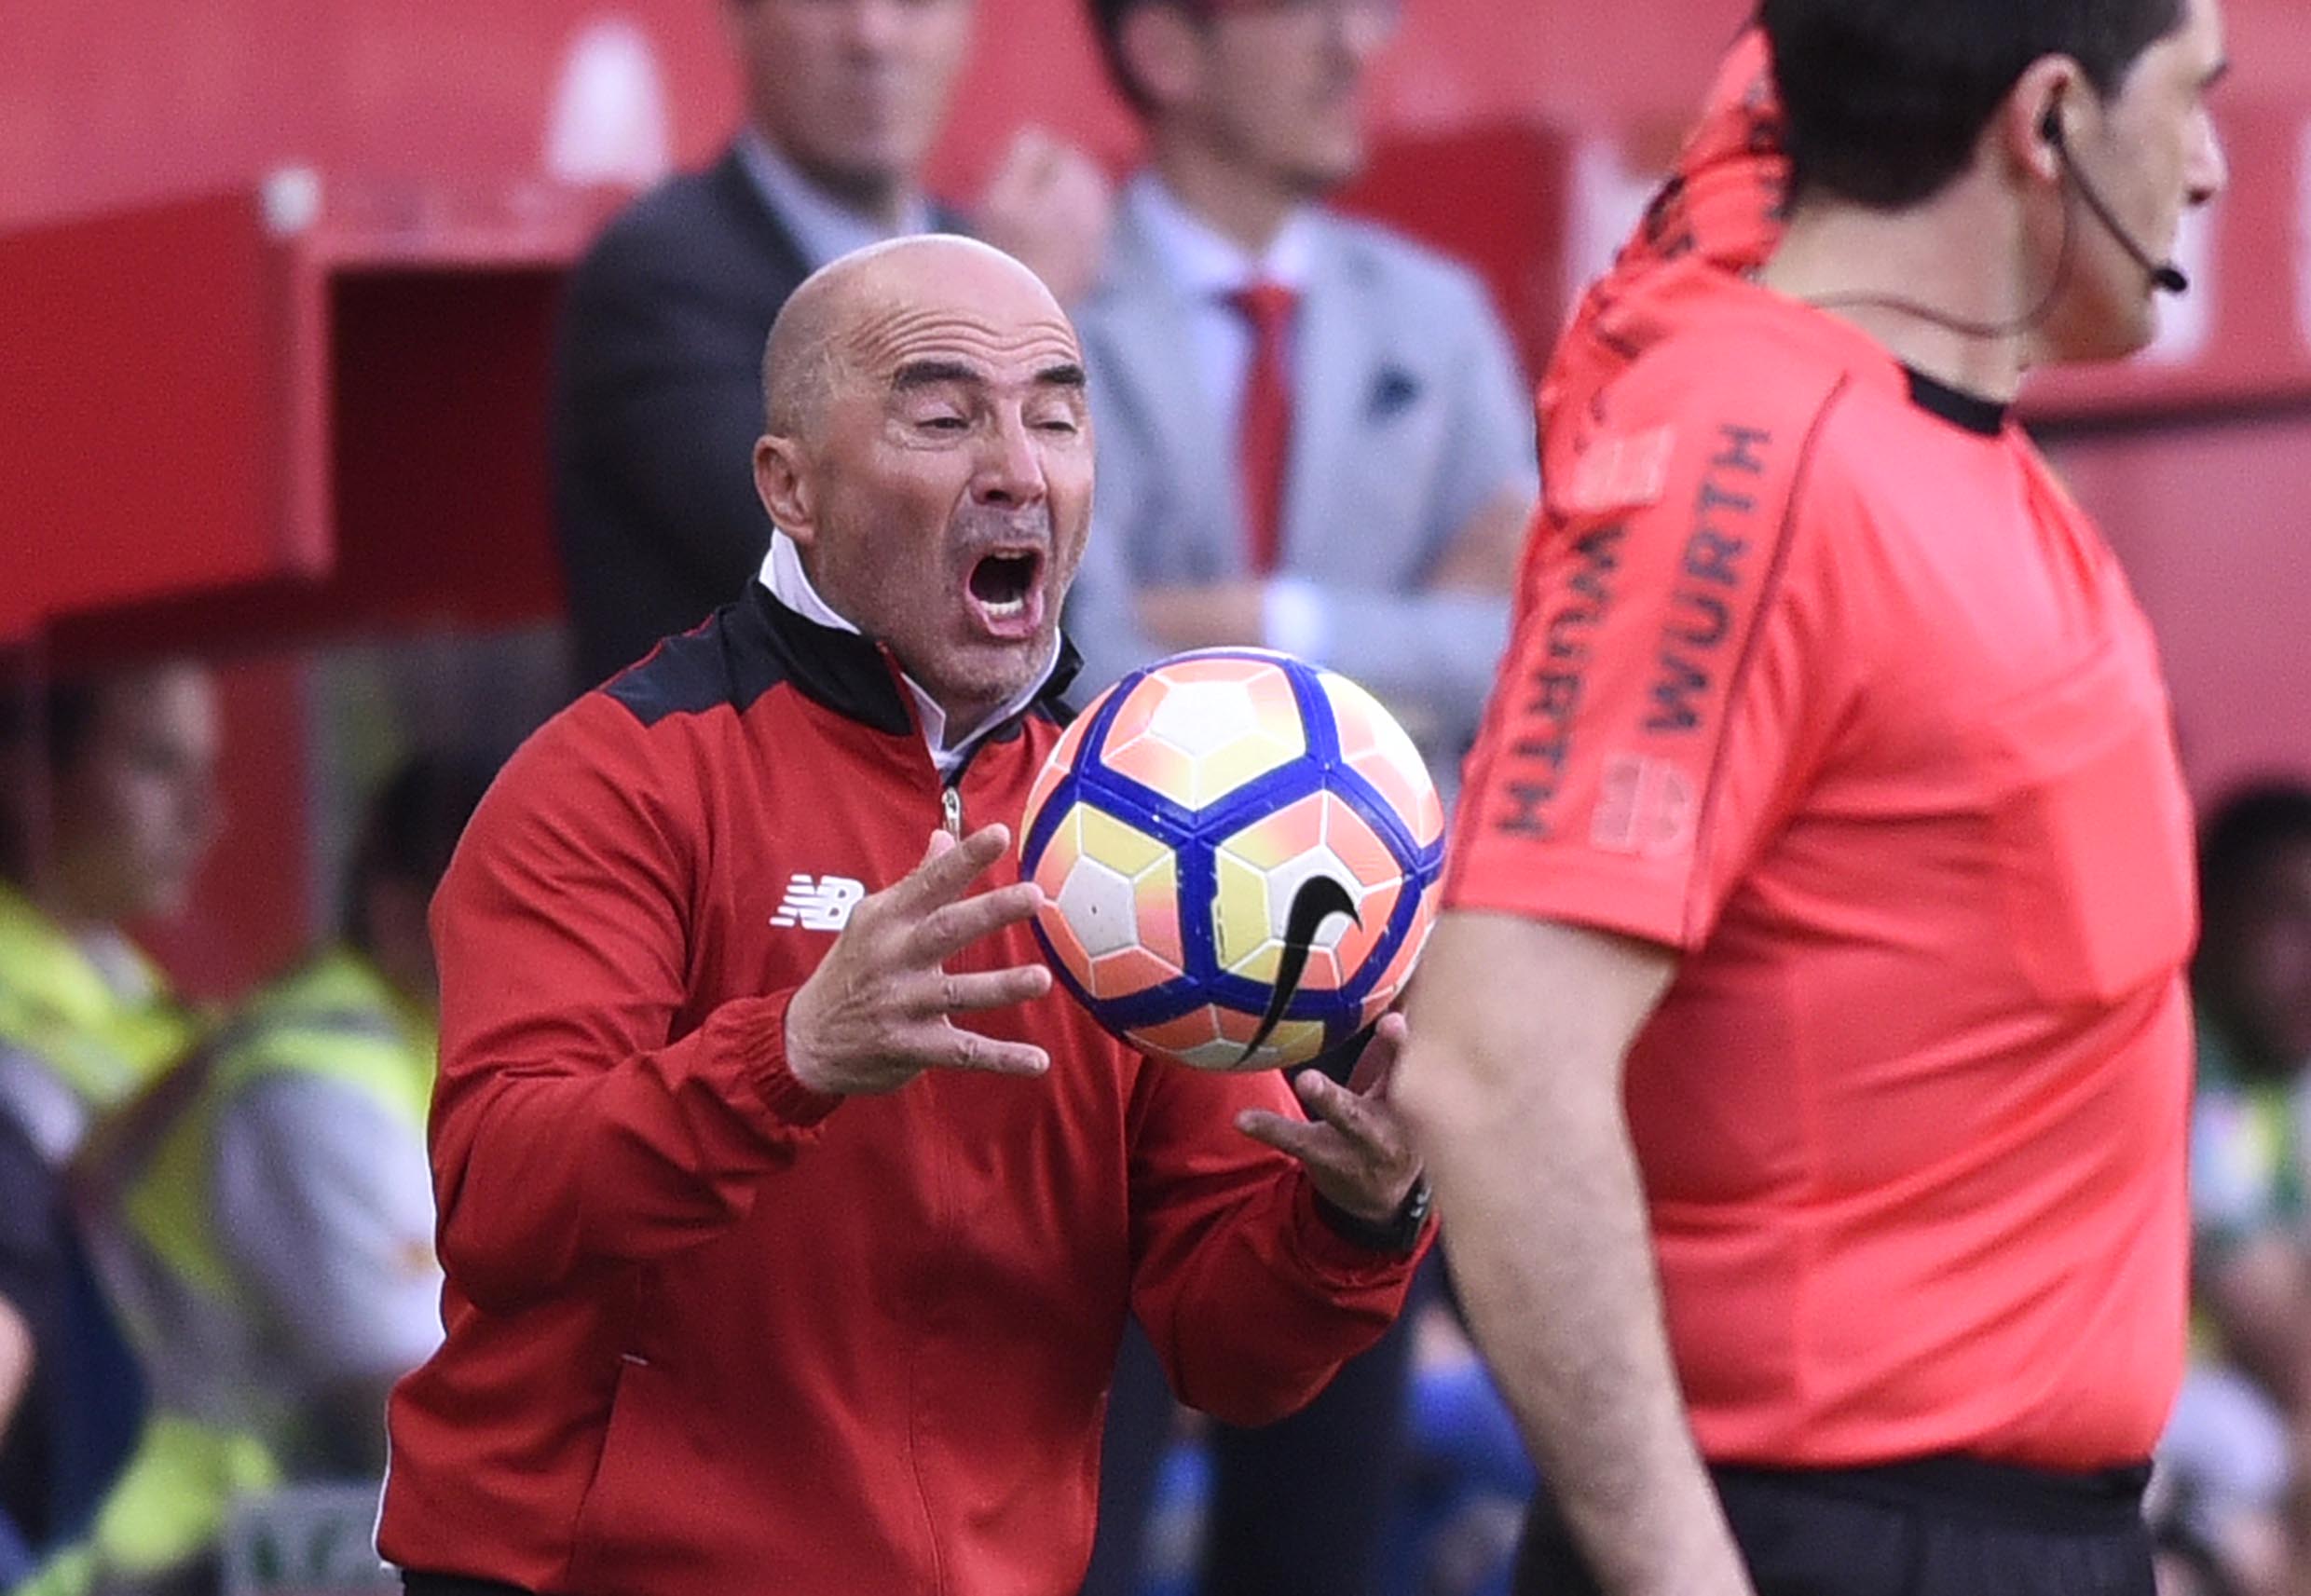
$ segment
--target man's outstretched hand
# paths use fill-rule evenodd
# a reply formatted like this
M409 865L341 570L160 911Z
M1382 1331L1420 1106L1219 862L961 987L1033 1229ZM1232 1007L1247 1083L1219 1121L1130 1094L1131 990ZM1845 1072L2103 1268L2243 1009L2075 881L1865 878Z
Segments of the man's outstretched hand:
M1264 1110L1244 1110L1235 1119L1238 1130L1295 1158L1303 1165L1315 1190L1333 1206L1358 1220L1383 1225L1396 1216L1421 1175L1422 1166L1406 1124L1388 1099L1388 1090L1406 1036L1403 1016L1391 1013L1381 1019L1345 1087L1313 1070L1303 1071L1294 1084L1295 1093L1313 1118L1303 1120Z
M786 1065L798 1083L837 1097L896 1091L928 1069L955 1069L1029 1076L1043 1074L1050 1064L1046 1050L1029 1044L993 1040L953 1024L954 1015L1003 1008L1042 997L1051 989L1051 972L1040 963L987 972L949 974L944 962L990 934L1032 919L1044 898L1040 887L1028 881L966 896L966 890L1007 850L1009 830L998 824L958 842L942 831L934 834L922 863L903 880L860 902L818 968L793 997L786 1021Z

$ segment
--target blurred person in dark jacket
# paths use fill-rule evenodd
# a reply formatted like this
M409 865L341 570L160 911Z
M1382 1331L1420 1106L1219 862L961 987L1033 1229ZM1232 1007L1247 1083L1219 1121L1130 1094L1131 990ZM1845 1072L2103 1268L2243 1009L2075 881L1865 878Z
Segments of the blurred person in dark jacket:
M1032 129L1019 134L976 211L966 216L933 201L922 183L971 39L974 0L721 0L743 79L746 120L716 164L653 189L615 221L575 270L563 319L554 395L555 513L582 687L595 685L745 592L768 552L771 533L745 467L760 425L759 359L776 311L809 272L856 248L909 233L973 232L1036 268L1064 302L1089 283L1106 227L1107 184L1086 156Z

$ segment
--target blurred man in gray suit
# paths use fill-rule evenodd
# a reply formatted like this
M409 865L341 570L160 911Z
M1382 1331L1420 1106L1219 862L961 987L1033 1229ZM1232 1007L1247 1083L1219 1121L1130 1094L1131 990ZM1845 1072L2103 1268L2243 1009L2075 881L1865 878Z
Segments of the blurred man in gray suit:
M1361 93L1369 64L1396 24L1395 0L1089 0L1115 81L1148 124L1153 160L1125 191L1101 285L1074 314L1091 374L1100 480L1093 531L1071 602L1070 633L1087 658L1081 697L1156 657L1192 647L1252 644L1279 648L1344 672L1384 697L1448 776L1482 710L1508 630L1508 593L1537 487L1530 400L1487 294L1470 272L1393 234L1326 211L1320 202L1361 166ZM1203 1595L1373 1592L1398 1461L1409 1319L1301 1414L1265 1431L1220 1434ZM1101 1528L1086 1596L1119 1596L1133 1587L1144 1507L1169 1413L1153 1357L1133 1339L1112 1399Z
M1388 231L1325 211L1317 201L1357 172L1364 152L1359 103L1368 63L1395 25L1394 0L1091 0L1115 79L1149 124L1154 163L1127 188L1101 285L1074 314L1091 366L1099 441L1100 506L1070 621L1093 689L1164 653L1206 645L1263 643L1339 668L1386 698L1436 752L1454 755L1479 710L1507 632L1506 595L1536 489L1530 396L1485 291L1469 271Z

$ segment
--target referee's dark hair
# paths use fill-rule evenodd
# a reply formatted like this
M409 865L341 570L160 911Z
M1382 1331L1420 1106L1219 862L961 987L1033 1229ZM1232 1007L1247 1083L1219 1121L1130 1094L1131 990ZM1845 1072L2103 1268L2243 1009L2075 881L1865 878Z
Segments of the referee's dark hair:
M1760 16L1773 52L1776 78L1785 110L1794 198L1818 192L1880 210L1902 210L1931 198L1966 170L1984 129L2031 63L2052 54L2074 58L2099 94L2112 95L2145 49L2182 26L2185 0L1762 0Z

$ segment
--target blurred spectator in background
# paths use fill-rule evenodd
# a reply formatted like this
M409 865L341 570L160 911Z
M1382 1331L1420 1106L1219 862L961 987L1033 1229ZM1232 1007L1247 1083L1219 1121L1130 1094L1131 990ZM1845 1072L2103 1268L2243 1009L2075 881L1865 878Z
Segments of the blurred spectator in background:
M776 311L807 274L849 251L882 239L933 230L973 232L1027 262L1067 301L1087 286L1097 264L1109 208L1105 181L1084 155L1032 130L1021 134L969 218L933 203L921 182L970 39L973 0L722 0L744 79L747 122L718 164L656 188L613 223L572 275L560 340L554 395L555 512L583 686L601 681L743 593L763 561L771 533L746 467L761 428L760 353Z
M183 1057L198 1039L198 1022L121 928L124 922L180 911L218 828L213 780L221 732L214 683L204 669L182 663L13 691L0 701L0 1285L9 1385L21 1385L0 1440L0 1503L17 1540L0 1547L0 1563L42 1559L46 1591L79 1589L100 1567L122 1573L151 1571L171 1505L115 1480L141 1425L142 1385L87 1262L56 1172L80 1147L91 1125Z
M1405 239L1322 209L1321 199L1357 173L1365 153L1361 102L1368 67L1396 24L1395 0L1093 0L1092 16L1117 84L1149 128L1153 163L1126 190L1100 286L1075 313L1091 376L1101 483L1093 531L1072 603L1070 633L1087 657L1080 697L1165 654L1204 645L1268 645L1341 670L1385 697L1441 764L1450 765L1473 727L1508 630L1508 592L1537 487L1529 402L1504 330L1475 277ZM1399 1466L1409 1320L1299 1415L1264 1432L1218 1435L1204 1589L1209 1594L1372 1590ZM1100 1539L1086 1590L1103 1596L1130 1589L1139 1566L1143 1511L1170 1414L1152 1352L1133 1335L1112 1399Z
M76 1150L94 1115L122 1101L185 1050L195 1035L193 1019L171 996L164 977L121 930L123 922L179 911L218 829L214 778L220 734L215 686L204 669L174 664L92 682L61 684L0 703L0 1103L52 1164L62 1164Z
M2173 1483L2172 1523L2244 1591L2277 1590L2289 1552L2283 1509L2311 1422L2311 1262L2306 1206L2305 1065L2311 1062L2311 786L2273 782L2245 789L2221 804L2204 826L2201 850L2201 942L2192 971L2197 1019L2197 1093L2193 1122L2192 1180L2201 1346L2160 1454Z
M294 1472L378 1475L384 1465L384 1401L391 1384L429 1357L441 1339L440 1285L426 1126L436 1062L438 981L427 923L428 907L491 773L478 758L424 755L404 763L372 800L350 871L341 939L253 1001L218 1057L211 1091L216 1116L210 1192L217 1232L305 1399L300 1449L286 1459Z
M2193 972L2198 1027L2198 1093L2194 1129L2194 1194L2199 1235L2197 1265L2204 1301L2234 1357L2291 1412L2303 1413L2311 1398L2311 1271L2305 1260L2304 1066L2311 1061L2311 789L2277 784L2248 790L2221 806L2205 828L2201 857L2202 935Z
M440 1272L432 1255L433 1211L424 1134L435 1061L437 984L426 919L428 902L487 782L484 769L461 760L421 757L402 767L370 805L350 872L341 939L253 998L212 1042L92 1135L76 1169L79 1194L112 1216L100 1239L105 1275L137 1334L157 1411L142 1466L171 1503L175 1562L207 1557L235 1494L268 1488L281 1479L381 1474L385 1394L439 1344Z
M11 1116L0 1112L0 1588L13 1590L43 1562L80 1541L131 1451L143 1421L142 1379L89 1269L57 1173Z
M1070 619L1087 660L1087 690L1168 652L1200 646L1267 644L1347 672L1451 745L1473 724L1507 633L1507 594L1536 490L1530 399L1484 286L1469 272L1386 230L1327 211L1317 201L1356 174L1365 154L1361 104L1368 65L1395 25L1394 0L1093 0L1093 14L1118 84L1150 128L1154 164L1126 189L1101 283L1076 314L1092 368L1101 475L1098 517Z
M262 1385L291 1423L275 1433L281 1461L298 1474L373 1473L381 1466L385 1393L439 1344L439 1270L432 1255L433 1211L424 1134L435 1062L437 981L425 916L431 894L489 778L478 761L423 755L405 763L372 798L349 874L340 938L251 1000L197 1063L98 1135L82 1164L87 1184L118 1192L136 1254L136 1304L170 1343L157 1356L188 1358L188 1385Z

